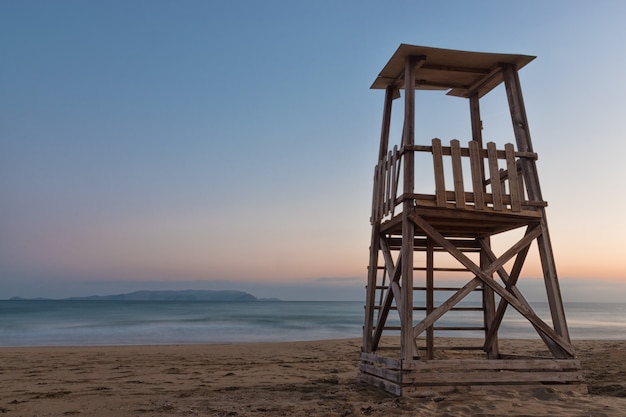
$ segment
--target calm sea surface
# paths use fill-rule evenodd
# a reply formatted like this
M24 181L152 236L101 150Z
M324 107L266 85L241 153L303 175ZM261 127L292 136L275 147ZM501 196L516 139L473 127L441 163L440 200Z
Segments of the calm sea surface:
M289 341L360 337L363 323L363 302L286 302L282 301L244 302L109 301L21 301L0 301L0 346L60 346L214 343ZM568 325L573 339L626 339L626 303L568 303L566 307ZM537 336L528 322L512 310L507 315L501 329L501 337L520 338ZM480 325L480 316L466 313L442 318L439 325ZM546 303L533 304L537 314L549 323ZM453 336L481 337L480 333L468 331L460 333L455 331ZM398 323L390 318L389 324Z

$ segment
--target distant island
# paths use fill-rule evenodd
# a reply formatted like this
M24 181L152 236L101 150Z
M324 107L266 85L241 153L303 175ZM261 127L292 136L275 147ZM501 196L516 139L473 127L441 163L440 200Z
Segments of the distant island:
M159 290L157 291L143 290L123 294L99 296L70 297L62 300L91 301L158 301L281 301L275 298L258 298L251 294L242 291L232 290ZM13 297L9 300L51 300L44 298L29 299L20 297Z

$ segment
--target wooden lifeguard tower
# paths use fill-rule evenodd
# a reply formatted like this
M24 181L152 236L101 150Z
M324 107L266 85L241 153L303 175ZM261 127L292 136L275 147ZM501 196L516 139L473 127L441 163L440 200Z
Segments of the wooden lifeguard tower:
M519 70L533 60L532 56L459 51L401 44L370 88L386 90L380 147L375 173L371 222L372 226L364 326L359 379L396 395L428 395L461 389L546 385L584 391L581 371L569 335L555 265L536 165L537 154L533 150L518 74ZM415 144L415 90L444 90L451 96L469 99L471 138L463 143L455 139L445 143L436 138L425 144ZM516 145L507 142L501 149L493 142L483 143L479 100L502 82L505 86ZM535 330L547 353L538 357L504 355L499 348L498 332L507 308L514 308ZM517 285L531 245L536 240L551 318L546 320L538 316ZM393 100L400 97L401 88L404 92L404 120L401 142L391 149L389 141ZM510 232L517 235L500 254L496 254L491 240ZM478 333L479 346L458 346L459 331ZM422 185L424 177L434 182L426 193L416 193L416 178ZM478 324L469 325L457 317L467 317L478 314ZM451 287L446 278L453 275L464 284ZM445 318L456 315L452 326ZM457 336L442 338L440 333Z

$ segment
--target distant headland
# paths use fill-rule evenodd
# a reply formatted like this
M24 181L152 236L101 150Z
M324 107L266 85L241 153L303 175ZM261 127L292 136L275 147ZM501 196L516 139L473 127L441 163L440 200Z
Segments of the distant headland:
M80 297L68 297L61 300L92 301L98 301L280 301L279 299L273 298L259 298L246 292L234 290L161 290L156 291L144 290L128 293L102 296L96 295ZM52 300L44 298L31 298L13 297L9 300Z

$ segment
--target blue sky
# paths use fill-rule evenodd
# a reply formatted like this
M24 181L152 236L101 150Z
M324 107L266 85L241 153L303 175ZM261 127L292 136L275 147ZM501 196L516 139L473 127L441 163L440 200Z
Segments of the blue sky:
M623 124L626 82L623 78L626 5L619 1L472 1L341 1L292 2L286 1L8 1L0 2L0 272L0 297L119 292L140 287L233 286L257 289L266 284L292 298L306 298L312 288L362 288L367 264L372 171L378 149L383 93L368 88L400 43L479 51L528 54L539 57L520 72L539 168L561 282L590 279L608 282L623 292L626 270L622 257L626 240ZM467 138L469 131L466 102L440 94L418 96L417 137ZM483 117L497 120L484 128L487 137L511 139L505 104L496 97L483 106Z

